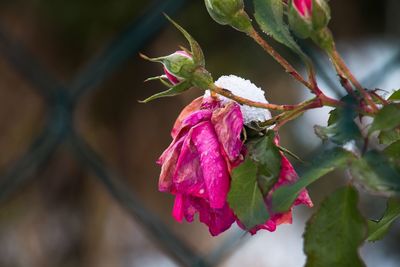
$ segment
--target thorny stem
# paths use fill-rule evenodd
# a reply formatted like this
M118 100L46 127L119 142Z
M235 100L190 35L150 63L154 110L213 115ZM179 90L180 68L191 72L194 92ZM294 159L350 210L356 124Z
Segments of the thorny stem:
M374 102L370 94L364 89L360 83L355 77L350 70L338 52L337 51L335 46L332 51L329 54L330 57L337 71L341 78L341 79L347 77L350 81L356 88L361 94L367 103L371 108L373 112L377 112L379 110L378 108ZM349 89L345 87L347 91Z
M304 79L290 63L285 59L270 45L260 36L256 30L253 29L247 34L256 42L269 54L284 68L287 73L288 73L295 79L307 87L311 89L312 85Z
M293 111L284 112L276 116L270 120L265 122L260 125L262 126L266 126L276 124L275 129L276 130L278 130L281 126L290 121L300 116L306 111L310 109L319 108L325 105L329 104L329 106L333 104L331 103L324 103L320 99L315 97L315 98L305 101L299 104L296 109L292 110ZM334 105L337 106L339 105Z
M338 107L343 105L344 103L326 96L318 86L316 79L316 75L314 67L311 62L306 61L308 76L309 81L306 81L292 65L284 58L270 45L263 39L254 28L247 34L257 43L284 68L286 72L290 74L295 79L311 90L317 96L314 98L295 105L279 105L267 103L263 103L249 100L235 95L227 89L221 88L214 84L210 85L211 95L219 94L235 101L241 104L261 108L278 111L282 111L282 113L267 121L262 123L261 126L266 126L275 124L275 129L278 130L281 126L294 119L300 116L306 111L311 109L320 108L324 106ZM362 112L367 114L376 113L378 109L371 96L362 86L354 76L345 63L335 48L329 55L334 66L340 78L342 85L348 93L354 95L354 92L351 84L353 84L362 95L366 102L370 107L363 108Z
M318 96L322 94L322 91L318 88L316 80L316 75L315 70L311 62L306 61L306 65L309 78L309 81L306 81L290 63L285 59L270 45L263 39L255 29L253 29L247 34L257 43L269 54L284 68L287 73L288 73L295 79L311 90L311 92Z
M352 85L350 82L344 75L338 66L332 62L338 76L340 80L340 82L342 86L347 92L350 95L355 96Z
M386 99L382 98L379 94L376 93L376 91L372 91L371 94L372 95L376 98L384 105L388 105L389 103Z
M278 128L287 122L294 119L303 114L306 110L323 107L324 106L338 107L343 105L342 102L328 97L324 95L319 96L303 102L296 105L279 105L275 104L265 103L254 101L235 95L227 89L221 88L213 84L210 87L211 92L217 94L221 95L237 102L237 103L259 108L278 111L284 111L270 120L265 122L261 123L261 126L266 126L270 125L277 124L276 128Z

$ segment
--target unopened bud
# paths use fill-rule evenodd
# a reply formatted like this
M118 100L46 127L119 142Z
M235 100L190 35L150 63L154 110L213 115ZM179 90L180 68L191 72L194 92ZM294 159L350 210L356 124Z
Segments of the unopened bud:
M244 10L244 5L243 0L205 0L206 7L211 17L218 23L222 25L229 25L240 31L248 33L252 29L251 20L247 14Z
M328 6L327 0L313 0L313 10L312 14L313 18L313 26L314 30L318 31L324 29L328 24L331 18L331 14L329 4Z
M177 84L186 79L190 79L193 73L197 66L194 61L191 55L185 51L179 51L167 56L155 58L150 58L142 54L141 53L141 57L147 60L154 62L162 63L164 67L164 71L165 75L168 79L173 85ZM153 78L158 78L157 76Z
M298 37L303 38L307 38L316 34L320 31L326 27L329 22L330 18L330 10L328 5L325 0L291 0L289 3L289 24L291 29Z
M163 58L162 62L164 66L164 71L169 81L173 84L177 84L186 78L188 78L191 76L190 73L193 72L195 65L193 59L191 55L184 51L178 51Z

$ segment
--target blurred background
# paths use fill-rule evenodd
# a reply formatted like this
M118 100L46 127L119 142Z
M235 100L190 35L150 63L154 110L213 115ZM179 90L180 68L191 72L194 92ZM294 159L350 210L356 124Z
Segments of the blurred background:
M224 74L233 74L249 79L264 89L269 102L287 104L296 103L309 97L307 91L296 83L260 48L240 33L214 23L208 15L202 1L174 0L146 1L115 0L1 0L0 6L0 267L54 267L207 266L238 266L293 267L302 266L306 260L302 250L302 235L305 221L315 209L296 208L294 224L281 226L275 233L259 232L254 238L246 235L236 227L215 238L210 236L206 227L197 222L179 224L171 218L172 196L157 191L159 168L154 162L171 141L169 132L179 111L202 92L193 90L178 97L160 100L145 105L137 102L163 89L157 82L144 84L143 79L161 74L160 66L143 61L138 56L139 51L152 56L169 55L186 42L161 14L165 11L191 33L201 44L206 56L208 70L217 78ZM331 28L337 39L339 49L364 86L390 91L400 87L400 26L398 19L400 4L399 0L331 0L332 16ZM282 129L281 138L284 145L306 160L322 145L311 129L314 124L325 124L329 108L310 112ZM369 266L400 266L400 226L398 222L383 241L363 246L361 253ZM344 94L326 59L308 43L301 43L317 63L321 86L333 96L338 97ZM310 193L317 206L324 196L346 181L342 173L336 173L321 180L310 188ZM384 199L362 195L360 207L368 218L379 219L385 208ZM289 51L272 42L298 68L303 67Z

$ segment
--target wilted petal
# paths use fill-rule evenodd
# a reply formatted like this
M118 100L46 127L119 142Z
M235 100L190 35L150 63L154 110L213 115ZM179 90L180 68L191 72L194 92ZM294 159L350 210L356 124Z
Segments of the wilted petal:
M229 182L230 178L226 162L221 153L221 146L214 130L213 126L210 121L205 121L192 128L192 140L200 156L200 162L207 193L208 193L210 206L212 208L222 208L225 204L227 195L229 188Z
M272 232L273 232L276 230L277 224L273 221L275 220L269 219L265 224L259 225L256 226L249 230L249 231L252 235L256 234L259 230L266 230ZM243 224L239 223L239 221L238 220L238 224L242 229L246 229Z
M281 164L282 164L280 176L279 180L275 188L279 187L285 184L291 184L297 181L298 177L298 176L292 165L286 157L282 155L282 160ZM296 200L294 204L295 206L298 205L303 204L312 207L313 205L311 198L310 198L306 189L303 189Z
M161 171L159 181L159 190L163 192L170 191L172 187L173 176L175 172L176 168L176 164L180 154L182 146L184 142L184 137L176 142L172 143L164 152L160 157L157 163L161 165Z
M210 233L214 236L216 236L230 228L230 227L235 220L235 216L226 202L223 207L219 209L212 209L206 201L202 199L197 200L193 200L196 202L195 206L199 213L199 217L200 221L208 225Z
M273 188L277 188L283 185L288 184L294 183L298 178L298 176L292 165L286 157L282 155L281 165L281 169L278 182L276 184Z
M303 190L302 190L295 202L294 205L305 205L309 207L313 207L313 203L306 189L305 189Z
M171 133L173 139L174 138L175 138L181 129L182 127L182 123L189 115L198 110L200 110L200 106L201 108L203 98L201 97L199 97L194 100L182 110L180 114L176 120Z
M184 217L184 196L181 194L177 194L174 201L174 207L173 205L172 215L175 220L181 223Z
M230 209L227 203L220 209L215 209L211 208L207 200L204 199L181 194L176 195L172 216L179 222L183 222L182 221L184 217L188 222L192 222L194 217L195 213L199 213L199 219L202 223L206 224L209 228L210 233L215 236L221 233L230 228L230 227L235 220L235 217L233 213Z
M238 104L232 102L223 108L217 109L213 114L211 120L213 124L220 143L221 143L226 154L230 162L233 163L237 161L241 152L243 144L240 138L243 127L243 117Z
M181 150L178 160L176 164L176 168L175 172L173 176L173 182L175 190L180 193L190 195L201 197L208 197L204 182L202 169L200 163L200 157L196 147L193 143L192 139L192 135L193 129L191 129L186 137Z

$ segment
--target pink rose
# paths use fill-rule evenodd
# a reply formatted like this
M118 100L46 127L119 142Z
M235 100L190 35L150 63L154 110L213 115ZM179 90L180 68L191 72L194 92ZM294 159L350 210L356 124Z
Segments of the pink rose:
M180 222L184 219L191 222L195 213L199 213L200 221L208 225L211 234L216 235L228 229L236 219L226 201L230 185L230 170L242 161L243 144L240 138L243 127L243 119L239 105L234 102L224 105L210 98L198 98L184 109L176 121L171 134L174 140L161 156L158 161L162 166L159 184L159 191L169 192L175 195L175 202L173 210L173 217Z
M175 195L175 200L172 215L178 222L182 222L184 218L189 222L193 221L195 213L199 213L199 219L208 226L211 234L215 236L225 231L236 221L240 227L244 228L242 224L232 211L227 201L227 196L230 188L231 174L232 169L238 166L243 160L246 149L241 139L241 135L243 127L243 116L237 103L233 102L223 102L215 100L210 97L196 99L183 110L177 119L171 133L173 141L160 157L158 163L162 166L159 182L159 190L163 192L169 192ZM285 156L281 154L282 158L279 179L272 189L265 197L266 208L270 214L270 220L249 230L250 234L255 234L258 230L263 229L274 232L278 225L292 222L292 211L278 215L271 211L271 197L273 192L282 185L293 183L299 178L293 167ZM293 206L303 204L311 207L313 205L306 190L302 191Z

